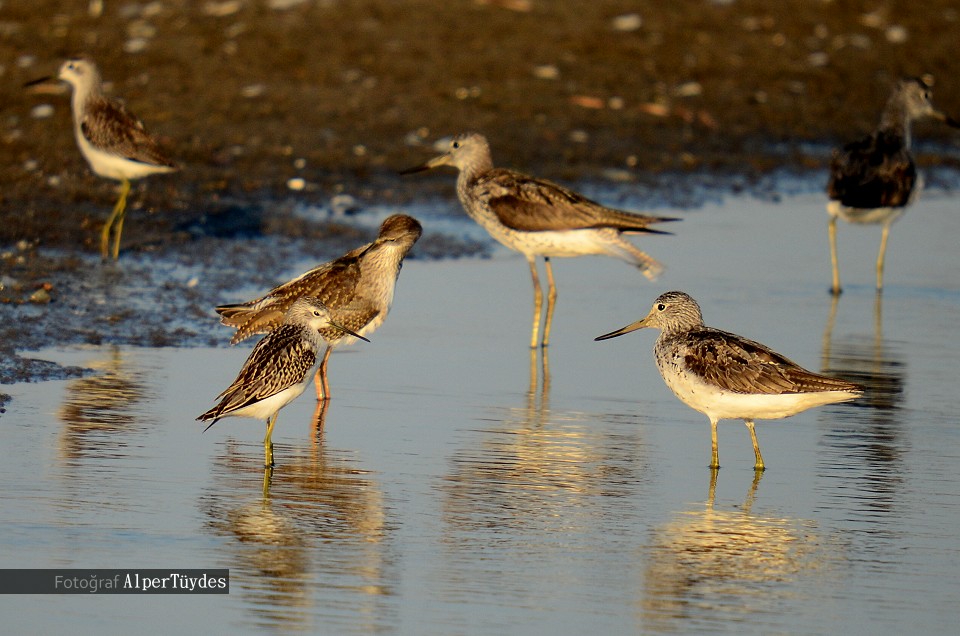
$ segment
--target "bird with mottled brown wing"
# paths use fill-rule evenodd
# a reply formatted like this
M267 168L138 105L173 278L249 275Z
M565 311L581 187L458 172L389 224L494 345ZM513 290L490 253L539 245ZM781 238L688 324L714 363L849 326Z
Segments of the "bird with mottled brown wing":
M553 231L576 230L608 227L627 232L669 233L647 228L650 223L678 220L674 218L656 217L620 211L603 206L569 189L549 181L532 177L507 169L492 169L477 180L474 187L479 195L487 197L490 207L505 226L518 231Z
M792 393L802 390L828 390L837 386L833 379L810 373L790 360L761 344L726 332L712 329L704 329L691 332L684 347L688 350L683 359L688 368L709 383L726 390L747 394L774 394Z
M216 398L221 402L200 417L202 419L215 418L210 427L225 413L238 410L248 405L276 394L301 382L304 376L311 371L317 360L316 352L303 339L301 325L283 324L258 343L233 383ZM269 374L262 372L265 368L273 371Z
M298 297L307 296L318 298L327 306L338 308L348 306L355 296L361 275L359 259L371 243L350 252L339 258L313 269L294 279L276 287L259 299L245 303L222 305L216 308L223 324L238 328L230 343L235 344L255 334L270 331L282 322L284 314ZM363 323L345 325L354 330L361 328ZM338 334L332 331L328 335L335 338Z
M764 470L764 464L754 429L754 419L778 419L795 415L812 407L848 401L860 396L865 388L858 384L821 375L807 370L762 344L724 331L705 326L699 305L691 296L678 290L660 294L644 318L615 331L599 336L595 340L606 340L643 328L657 328L661 331L654 347L654 355L660 373L667 385L682 402L708 416L711 426L711 469L720 468L716 427L720 419L742 419L750 432L755 456L755 470Z
M90 101L85 109L80 125L84 136L95 148L135 161L156 165L175 167L174 163L162 152L157 143L146 131L142 122L124 108L120 103L106 99L95 99Z

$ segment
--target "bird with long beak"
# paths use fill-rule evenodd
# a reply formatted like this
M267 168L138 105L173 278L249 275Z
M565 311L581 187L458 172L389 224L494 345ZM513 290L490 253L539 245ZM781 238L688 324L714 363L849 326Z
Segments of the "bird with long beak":
M174 172L178 168L161 149L156 139L146 132L143 124L119 102L104 95L100 73L94 62L88 58L80 57L67 60L61 65L57 77L44 77L25 84L31 86L57 79L70 85L73 89L72 102L73 126L78 148L96 175L121 182L120 196L101 232L101 256L105 260L112 255L113 260L118 259L121 236L126 213L126 203L132 181L151 175ZM109 246L112 233L113 237L112 252Z
M342 323L360 335L369 335L385 321L393 301L396 283L405 257L422 234L421 223L408 215L392 215L381 223L378 237L371 243L363 245L332 261L322 264L275 288L260 298L242 303L222 305L216 308L223 324L237 329L231 341L235 344L256 333L269 332L281 324L284 314L298 298L308 297L317 298L337 314ZM335 328L325 328L320 331L329 344L317 371L316 386L318 400L327 400L330 396L327 366L332 349L355 342L351 332Z
M647 327L661 329L653 350L658 369L666 384L682 402L709 417L712 437L712 456L710 468L719 469L717 427L719 419L742 419L749 430L755 454L755 470L761 471L765 469L754 427L754 419L777 419L794 415L812 407L854 399L862 394L863 386L809 371L762 344L731 333L705 326L699 305L687 293L672 291L660 295L644 318L615 331L599 336L594 340L607 340Z
M488 141L479 133L465 133L452 138L447 151L419 166L405 170L400 174L408 174L443 166L452 166L459 170L456 188L459 199L467 214L490 233L495 240L525 256L530 267L534 290L534 312L530 347L548 346L554 308L557 294L550 259L554 257L573 257L587 255L608 255L634 265L649 279L654 279L662 269L661 264L623 238L624 233L668 234L649 228L651 224L679 219L649 216L608 208L558 184L503 168L494 168ZM536 262L538 255L544 259L548 285L547 311L542 320L543 336L539 341L543 298Z
M333 329L341 333L369 342L367 339L352 331L333 318L328 308L316 298L301 298L296 300L284 315L282 324L262 339L252 351L233 383L218 396L220 403L196 418L200 421L212 421L204 430L210 429L219 419L229 416L242 416L266 420L267 428L264 440L266 468L275 465L271 435L280 410L301 395L313 377L313 371L319 359L319 351L325 341L322 330Z

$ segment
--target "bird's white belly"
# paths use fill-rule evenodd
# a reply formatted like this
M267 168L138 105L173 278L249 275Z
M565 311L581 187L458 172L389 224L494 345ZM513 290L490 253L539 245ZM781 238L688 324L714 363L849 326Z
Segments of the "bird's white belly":
M899 219L905 213L906 207L862 208L853 208L845 206L835 201L831 201L828 207L830 214L852 224L889 224Z
M699 377L688 371L682 371L675 367L665 368L661 364L661 372L667 385L684 404L712 418L721 419L778 419L793 415L812 407L843 401L856 396L847 392L831 391L803 393L765 394L749 394L732 392L702 381Z
M236 416L249 417L262 420L267 420L285 406L301 395L314 377L313 369L306 374L301 382L262 400L232 412L224 414L223 417L230 416Z
M499 223L488 222L478 219L476 220L498 241L509 248L528 256L565 257L574 257L586 255L601 255L611 253L609 234L617 235L616 231L611 229L592 229L553 231L519 232L506 227Z
M79 149L90 165L92 170L99 176L120 181L125 179L134 180L158 173L171 172L174 168L135 161L94 147L83 135L81 131L77 129L76 136Z
M919 197L924 185L923 178L919 174L905 206L893 207L869 208L854 208L842 205L838 200L830 200L827 205L828 213L832 216L837 217L849 223L856 224L891 224L900 218L905 213L907 206L912 205Z

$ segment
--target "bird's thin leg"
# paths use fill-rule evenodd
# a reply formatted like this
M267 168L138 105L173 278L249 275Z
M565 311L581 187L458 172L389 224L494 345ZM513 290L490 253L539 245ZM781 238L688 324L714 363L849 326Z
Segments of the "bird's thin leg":
M710 421L711 428L712 450L712 459L709 468L716 470L720 468L719 462L717 430L718 419L712 417Z
M330 393L327 375L327 364L333 348L327 346L322 359L315 376L315 384L318 401L329 400Z
M318 442L322 441L323 433L325 422L326 414L329 407L329 400L318 400L315 410L313 419L314 437L314 441Z
M265 466L264 471L263 483L262 487L262 491L264 499L269 499L269 491L272 480L273 471L273 467Z
M837 253L836 232L836 227L837 217L831 215L828 222L828 232L830 244L830 248L832 268L832 280L831 293L838 296L842 291L840 285Z
M104 226L101 235L101 256L105 261L109 255L109 238L111 230L119 217L119 228L116 234L115 245L113 257L116 260L118 254L119 244L119 235L122 228L122 221L126 206L126 201L131 185L129 179L123 179L121 183L121 189L119 198L112 212Z
M710 472L710 481L708 491L707 508L713 508L715 500L715 496L717 481L718 474L719 470L716 468L712 468Z
M274 465L273 443L271 438L273 429L277 420L279 412L273 414L273 416L268 418L266 434L264 439L265 457L265 468L272 468Z
M536 348L530 348L530 368L528 392L528 396L531 401L533 400L536 394L538 386L539 376L538 368L537 364L538 360L538 352Z
M750 419L745 419L744 422L749 430L755 454L755 471L765 471L765 466L761 454L757 438L755 432L754 422Z
M112 255L113 260L118 260L120 240L124 221L126 213L124 209L118 217L115 223L114 241Z
M126 213L126 206L123 207L114 224L114 239L112 255L113 260L118 260L120 241Z
M881 241L876 266L876 287L879 292L883 287L883 276L885 259L885 255L890 227L890 223L884 223L882 230Z
M549 257L544 258L548 284L547 305L542 343L542 347L548 347L550 334L552 323L552 319L557 295L551 263Z
M540 320L542 308L543 297L534 255L527 257L531 272L534 290L534 313L530 348L536 348L539 344L538 340Z

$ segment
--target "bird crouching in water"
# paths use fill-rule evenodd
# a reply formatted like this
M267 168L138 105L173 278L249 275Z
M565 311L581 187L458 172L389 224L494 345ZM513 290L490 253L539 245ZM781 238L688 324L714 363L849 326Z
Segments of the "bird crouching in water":
M396 283L404 258L422 234L422 227L415 218L405 215L393 215L383 221L377 238L371 243L358 247L339 258L319 266L275 288L260 298L245 303L222 305L216 308L222 323L237 330L231 341L235 344L256 333L269 332L280 324L285 311L300 297L316 297L333 311L347 328L361 335L369 335L385 321L393 301ZM316 387L318 400L330 399L326 368L332 349L355 342L354 336L334 328L327 328L320 331L329 344L317 372Z
M267 429L264 440L266 468L274 465L271 435L280 410L301 395L313 377L313 371L319 359L319 350L326 345L321 330L334 330L363 340L367 340L334 320L328 308L316 298L301 298L295 300L285 314L280 325L257 344L247 359L233 383L216 398L221 402L196 418L200 421L211 421L206 430L225 416L242 416L266 420Z

